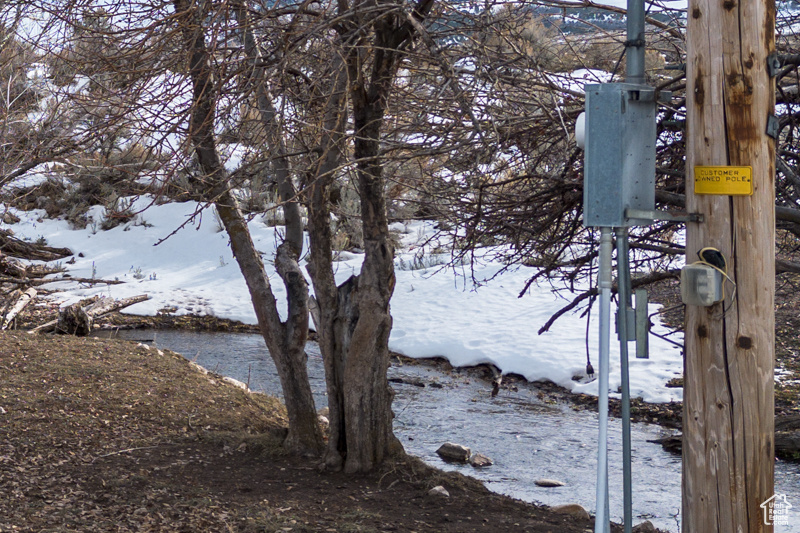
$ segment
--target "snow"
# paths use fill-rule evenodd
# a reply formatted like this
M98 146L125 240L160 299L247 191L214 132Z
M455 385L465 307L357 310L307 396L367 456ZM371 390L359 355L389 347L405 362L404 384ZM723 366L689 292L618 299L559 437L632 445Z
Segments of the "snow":
M611 73L595 69L579 69L567 74L548 74L549 79L556 85L565 90L577 93L584 93L584 88L586 84L592 84L607 83L612 81L612 77Z
M446 268L446 242L429 242L434 230L431 221L392 225L402 243L396 259L396 285L391 307L394 323L389 348L414 358L444 356L455 366L493 363L505 373L519 374L530 380L549 380L573 391L597 395L599 383L586 377L586 318L581 318L582 308L561 317L546 333L538 335L539 328L569 301L553 293L551 285L534 285L521 299L518 295L533 272L528 267L505 273L475 288L468 267ZM206 314L254 324L257 320L243 279L212 208L189 202L158 205L149 196L133 200L134 219L107 231L99 229L105 210L97 205L89 212L93 219L86 229L73 229L66 221L46 219L43 211L15 212L21 221L11 226L17 237L35 240L43 235L51 246L72 248L75 264L66 264L72 277L125 281L120 285L61 283L66 290L54 296L65 305L93 295L121 298L147 293L152 299L126 309L130 313L149 316L172 306L175 314ZM681 389L665 387L667 381L682 374L682 357L679 348L651 335L649 360L630 358L631 394L650 402L681 401ZM271 265L283 228L267 226L259 216L248 223L257 249L263 254L280 310L285 315L284 287ZM357 253L342 253L334 265L339 283L359 271L363 256ZM598 309L591 313L588 342L593 365L597 368ZM620 384L618 346L612 335L610 388L613 396ZM504 266L488 259L474 266L477 280L493 278ZM654 316L654 331L663 335L668 332ZM174 232L165 242L154 245Z
M666 10L686 10L688 4L687 0L663 0L659 2L655 2L645 1L645 10L649 9L651 13ZM602 1L594 2L595 5L600 6L609 6L623 8L627 9L628 5L628 0L604 0Z

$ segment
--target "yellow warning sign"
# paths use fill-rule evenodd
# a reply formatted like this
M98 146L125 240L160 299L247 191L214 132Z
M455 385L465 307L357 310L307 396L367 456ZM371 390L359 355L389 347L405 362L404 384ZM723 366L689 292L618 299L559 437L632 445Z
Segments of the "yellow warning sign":
M748 166L694 166L695 194L721 195L753 195L752 174L752 167Z

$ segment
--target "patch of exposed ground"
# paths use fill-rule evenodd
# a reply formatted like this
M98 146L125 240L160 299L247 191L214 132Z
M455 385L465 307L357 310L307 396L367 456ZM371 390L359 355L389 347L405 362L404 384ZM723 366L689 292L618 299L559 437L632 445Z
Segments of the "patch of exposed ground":
M1 332L0 337L0 492L0 531L97 531L276 532L280 531L375 532L549 532L582 533L591 530L591 523L491 493L476 481L432 469L409 457L399 457L375 474L356 477L318 471L316 460L284 456L279 444L286 429L283 405L268 396L243 392L214 375L202 375L181 356L124 341L33 335L22 332ZM452 495L448 498L427 496L428 489L443 484Z

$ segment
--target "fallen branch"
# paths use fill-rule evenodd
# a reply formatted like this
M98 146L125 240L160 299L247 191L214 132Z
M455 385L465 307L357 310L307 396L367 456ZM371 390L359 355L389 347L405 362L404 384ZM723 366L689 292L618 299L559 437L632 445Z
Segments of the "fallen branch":
M63 276L59 278L54 278L46 280L45 279L46 283L61 282L65 282L69 281L93 285L98 284L106 284L111 285L122 284L126 282L117 279L113 280L109 280L93 278L82 278Z
M140 295L120 300L116 300L109 298L100 299L87 307L84 310L90 319L98 318L125 308L130 306L150 299L149 295ZM48 333L54 331L58 325L59 319L55 319L30 330L29 333Z
M73 255L72 251L67 248L57 248L25 242L12 236L9 231L4 230L0 230L0 250L11 256L26 259L34 260L51 261L61 259Z
M98 318L111 313L130 306L150 299L149 295L140 295L119 300L115 300L110 298L102 298L93 303L86 308L86 312L93 318Z
M13 320L28 304L37 295L37 290L33 288L29 288L19 296L16 302L6 314L3 319L0 325L0 329L5 330Z
M58 282L73 282L89 284L102 284L113 285L126 283L124 281L116 280L110 280L91 278L85 278L65 277L44 279L17 278L0 276L0 283L11 283L19 285L38 286Z
M143 447L138 447L130 448L109 453L97 456L92 459L91 463L93 464L97 459L104 458L112 456L141 450L157 448L159 446L147 446Z
M27 270L25 266L18 261L7 256L3 255L0 259L0 273L16 279L23 277L27 277Z

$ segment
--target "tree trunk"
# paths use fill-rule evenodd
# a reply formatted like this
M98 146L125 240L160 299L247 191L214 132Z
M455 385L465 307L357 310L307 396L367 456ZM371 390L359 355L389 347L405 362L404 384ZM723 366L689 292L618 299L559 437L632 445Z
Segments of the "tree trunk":
M230 239L232 251L247 284L262 335L275 364L280 379L289 420L289 432L284 445L293 452L305 454L318 454L323 448L323 441L307 373L307 359L305 348L308 332L308 286L298 264L299 250L294 242L287 241L278 248L275 260L275 267L287 290L288 317L285 323L280 320L275 298L260 255L254 245L244 218L228 186L226 172L221 162L214 138L216 95L211 68L211 58L205 44L204 17L206 13L187 0L175 0L176 13L180 13L185 48L190 58L189 69L192 81L194 98L190 117L189 136L205 181L207 198L213 202Z
M316 171L309 180L311 241L311 260L309 266L318 302L318 331L325 364L330 412L330 432L325 464L330 469L344 468L347 473L370 471L379 466L388 456L404 451L392 431L392 392L386 377L389 361L388 342L392 324L389 305L394 286L394 254L389 234L380 149L381 127L402 51L413 33L412 25L394 18L386 13L372 15L373 36L370 78L365 78L366 65L360 62L369 56L362 51L367 44L362 32L364 22L351 12L343 12L343 23L338 26L344 53L336 57L343 63L332 83ZM364 238L365 258L360 274L336 288L331 262L330 193L334 170L339 167L345 122L344 95L349 90L355 126L354 150ZM432 0L422 0L412 14L420 21L433 5Z
M717 247L728 259L728 274L736 284L735 295L729 285L727 301L708 307L686 306L683 473L683 532L714 533L772 531L772 525L766 525L761 504L774 494L774 308L775 256L774 246L775 142L767 136L767 118L774 110L774 83L767 74L768 54L774 51L774 2L767 0L737 3L694 0L689 4L687 39L687 210L705 215L705 223L687 223L687 264L697 260L696 253L703 247ZM753 196L700 195L694 194L694 173L697 165L752 166Z
M325 366L330 424L327 449L324 461L326 468L337 471L342 469L347 452L347 444L344 417L344 366L351 331L357 318L357 310L352 301L351 294L357 284L357 277L352 277L337 289L332 263L332 239L330 201L330 192L343 158L343 148L347 115L346 98L348 78L344 59L338 56L332 70L332 76L321 138L316 152L320 155L309 177L307 193L309 200L309 217L310 259L308 267L318 304L318 318L317 329L320 348Z
M45 245L25 242L18 239L12 236L10 231L6 230L0 230L0 253L10 256L20 258L31 260L52 261L58 260L73 255L72 251L67 248L56 248Z
M344 364L344 380L346 384L344 395L346 437L348 442L345 472L366 472L382 464L385 458L402 449L392 430L393 415L391 408L393 393L388 383L387 376L389 361L388 342L392 324L388 303L394 289L393 249L388 241L365 239L365 261L361 271L355 297L358 307L358 317L352 332Z
M336 292L337 304L331 317L332 321L326 330L326 337L333 338L332 346L327 347L328 353L326 360L331 369L327 371L328 377L329 411L331 405L335 406L335 417L329 412L329 421L335 420L335 424L330 424L328 454L326 458L326 466L331 466L338 470L342 468L348 452L345 409L345 392L346 388L345 369L345 364L352 334L359 317L358 308L355 299L358 288L358 276L351 276L348 280L338 287Z
M260 256L256 250L248 230L246 220L236 205L235 197L227 191L221 194L215 205L231 241L231 248L247 284L258 320L259 328L275 364L280 380L289 419L289 431L285 445L289 449L302 454L319 453L323 447L323 442L307 372L307 358L305 347L308 331L308 285L297 263L297 255L284 243L278 249L275 261L276 270L284 282L287 292L289 315L285 324L280 321L274 296Z
M345 438L347 446L344 468L349 473L370 471L383 462L385 458L402 449L392 430L393 415L391 405L393 394L387 379L389 359L388 342L392 324L389 303L394 287L394 251L389 236L382 162L379 155L381 128L399 57L396 49L403 41L396 41L399 31L382 23L376 23L373 62L368 86L361 74L364 68L360 63L361 55L353 55L349 64L351 101L355 128L354 152L360 197L365 257L355 290L349 295L357 307L358 314L351 326L351 333L343 355L343 378L345 385L343 397Z
M402 446L393 434L391 405L393 394L387 379L389 357L388 344L391 322L388 304L394 281L392 248L384 248L392 262L387 275L385 262L381 264L382 269L368 266L367 258L359 276L352 276L335 290L332 298L336 303L335 307L320 305L320 346L325 360L330 426L325 466L333 470L343 469L349 473L369 471L380 465L388 456L402 451Z

